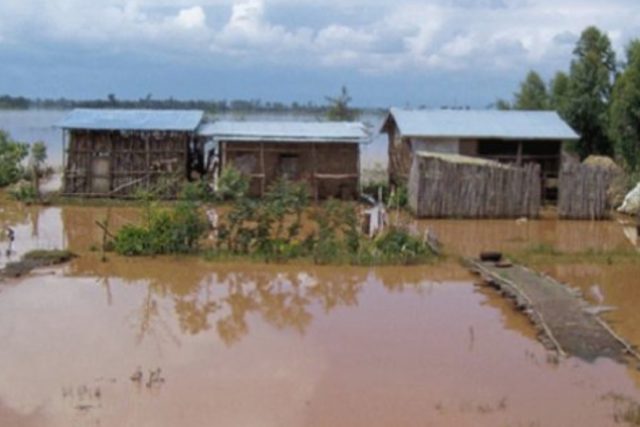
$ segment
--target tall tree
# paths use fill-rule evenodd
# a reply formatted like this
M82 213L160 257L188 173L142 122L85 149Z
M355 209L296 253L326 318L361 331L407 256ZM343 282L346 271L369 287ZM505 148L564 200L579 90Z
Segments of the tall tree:
M608 134L608 106L611 95L613 81L616 71L615 53L612 48L608 37L595 27L589 27L583 31L574 51L574 59L571 63L566 101L562 107L560 113L578 133L581 137L576 147L579 155L583 158L591 154L611 154L613 150Z
M327 119L335 121L351 121L355 119L357 115L356 111L348 106L352 99L348 93L346 86L342 86L340 95L336 97L325 97L329 103L327 114Z
M515 95L514 109L521 110L547 110L549 107L549 97L545 83L538 73L534 71L530 71L523 82L521 83L519 91Z
M568 75L564 72L558 71L550 83L550 95L549 99L551 108L557 111L564 111L567 98L568 94L569 83L569 79Z
M636 39L631 42L627 50L627 58L625 68L616 81L614 86L610 108L610 135L614 142L616 154L623 159L629 168L633 170L640 168L640 40Z

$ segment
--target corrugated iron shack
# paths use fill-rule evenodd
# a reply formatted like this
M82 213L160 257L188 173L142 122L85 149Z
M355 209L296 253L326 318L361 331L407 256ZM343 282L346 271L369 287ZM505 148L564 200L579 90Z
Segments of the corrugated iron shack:
M575 140L579 137L555 112L547 111L446 110L411 110L392 108L384 121L380 131L388 135L389 177L392 185L407 184L414 154L418 151L463 155L488 159L520 166L530 163L538 164L540 168L543 188L542 196L547 199L557 198L562 146L563 141Z
M197 110L129 110L75 109L58 126L63 129L64 157L64 179L63 194L70 196L97 197L129 197L141 189L152 190L162 197L174 197L182 184L202 161L203 151L202 142L197 139L197 129L201 123L204 112Z
M230 165L251 177L250 195L261 196L275 180L281 177L308 183L310 193L316 200L330 198L352 199L358 197L360 172L360 145L369 141L364 125L356 122L262 122L221 121L201 126L199 133L201 137L209 138L217 142L220 166L219 171Z

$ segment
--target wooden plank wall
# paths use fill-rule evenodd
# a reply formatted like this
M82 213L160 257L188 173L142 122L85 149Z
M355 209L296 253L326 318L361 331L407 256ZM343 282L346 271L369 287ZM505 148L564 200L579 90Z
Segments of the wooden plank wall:
M540 168L538 164L528 164L522 167L511 167L447 161L440 158L414 156L408 187L410 208L417 217L427 218L516 218L523 217L534 218L539 215L541 203L541 191Z
M317 199L336 198L343 198L354 199L358 197L359 172L359 145L352 143L321 143L239 142L224 142L223 149L223 166L232 165L251 176L250 196L260 197L277 179L281 175L280 164L282 155L292 155L298 157L298 175L290 178L297 181L304 181L308 183L310 195ZM241 161L245 162L250 171L240 166Z
M612 176L608 169L577 163L567 163L560 169L558 209L560 218L567 219L598 220L609 218L609 209L607 195Z
M184 132L131 132L109 131L70 131L65 163L64 194L87 197L130 197L140 189L149 190L163 187L161 197L174 197L187 177L188 146L191 134ZM96 159L106 164L107 171L96 170ZM104 188L97 189L95 183L99 180L106 181Z

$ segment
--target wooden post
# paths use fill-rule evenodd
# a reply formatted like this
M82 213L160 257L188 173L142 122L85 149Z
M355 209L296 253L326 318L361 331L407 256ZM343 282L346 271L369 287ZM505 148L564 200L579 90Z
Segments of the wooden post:
M265 161L264 154L264 142L260 142L260 152L261 172L262 176L261 181L261 197L263 197L265 193L266 179Z
M68 132L65 128L62 131L62 192L67 194L67 170L66 166L67 162L66 155L67 157L66 150Z
M519 140L517 148L517 152L516 163L518 167L522 166L522 162L523 146L523 142Z
M220 160L220 173L226 166L226 156L227 144L224 142L220 141L218 142L220 153L219 152Z
M113 179L114 177L114 171L115 149L115 137L113 133L111 133L110 136L110 142L109 165L109 190L110 192L114 185Z
M316 147L316 143L312 143L312 162L313 166L312 177L312 183L314 194L314 198L315 202L318 202L319 198L319 194L317 172L317 164Z
M356 193L354 196L358 199L362 191L360 190L362 189L361 184L361 147L359 143L357 143L357 176L356 180L357 180L355 187L356 189Z

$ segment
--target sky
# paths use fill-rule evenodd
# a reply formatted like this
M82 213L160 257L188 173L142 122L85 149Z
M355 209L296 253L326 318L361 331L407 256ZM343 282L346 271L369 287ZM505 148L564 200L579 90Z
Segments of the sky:
M640 36L640 5L637 0L225 0L0 0L0 93L33 97L106 98L110 92L123 99L174 97L180 99L260 99L267 101L323 103L325 95L337 94L343 84L348 87L355 105L366 107L412 106L458 106L485 107L499 97L510 98L529 68L537 70L547 80L558 70L568 70L572 50L583 28L594 24L608 34L621 60L628 41Z

